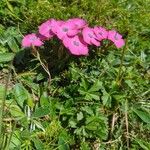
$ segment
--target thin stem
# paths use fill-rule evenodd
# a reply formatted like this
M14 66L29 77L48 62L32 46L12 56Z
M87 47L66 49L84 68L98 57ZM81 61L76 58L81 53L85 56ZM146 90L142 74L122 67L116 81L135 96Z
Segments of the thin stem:
M125 50L127 49L127 43L128 39L126 39L126 43L123 49L122 48L121 61L119 68L119 70L116 80L116 82L119 83L119 86L122 79L121 76L123 63L125 54Z
M49 77L49 82L51 79L51 75L49 71L48 66L45 65L42 61L38 52L37 53L37 57L41 65L48 75Z
M111 130L110 134L112 134L110 136L112 140L113 130L114 132L115 122L116 122L118 118L117 113L114 113L112 117Z
M122 70L123 63L125 52L125 48L123 48L121 58L121 62L119 67L119 71L117 76L116 81L120 83L120 78Z
M127 113L128 109L128 101L126 99L125 108L125 118L126 130L127 134L126 137L127 145L127 149L129 150L129 129L128 116L128 111Z
M42 67L48 75L49 77L49 83L48 81L49 85L51 81L51 75L47 65L45 65L42 61L40 57L40 55L36 48L33 46L32 47L32 53L39 61Z
M11 73L11 68L13 60L12 62L11 60L9 67L8 74L6 79L5 88L2 101L0 115L0 149L2 149L1 145L2 147L3 143L2 145L3 142L3 139L4 135L2 133L3 123L4 111L6 99L8 87L9 82Z
M15 121L13 126L12 129L12 130L8 139L8 141L5 149L8 150L9 148L9 147L13 133L14 133L16 126L17 123L15 119L14 121Z

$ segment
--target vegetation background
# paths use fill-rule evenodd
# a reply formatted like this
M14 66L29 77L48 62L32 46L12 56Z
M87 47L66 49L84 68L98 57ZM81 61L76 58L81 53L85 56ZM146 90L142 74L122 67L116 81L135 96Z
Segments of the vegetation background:
M1 0L0 3L0 108L0 150L54 150L56 149L61 150L104 150L123 150L127 149L136 150L150 150L150 91L149 86L150 72L149 68L150 60L149 54L150 54L150 0ZM37 31L39 25L46 20L50 18L61 19L65 20L74 17L81 17L88 21L90 26L99 25L106 27L108 29L115 29L121 33L126 41L126 46L121 49L117 49L113 46L108 47L104 46L97 48L91 47L89 57L77 57L69 56L66 52L62 51L59 41L52 41L39 50L40 54L39 60L31 54L30 49L23 49L21 46L21 39L25 34ZM41 65L40 61L44 63L47 62L52 77L50 85L48 83L48 78L47 74Z

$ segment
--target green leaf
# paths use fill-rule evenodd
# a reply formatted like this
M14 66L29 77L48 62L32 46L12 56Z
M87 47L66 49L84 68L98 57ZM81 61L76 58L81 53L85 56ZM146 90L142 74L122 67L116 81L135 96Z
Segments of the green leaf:
M21 138L25 140L26 139L30 139L31 137L31 132L27 129L26 129L22 131L21 134Z
M106 93L102 96L103 105L106 105L109 99L109 95L110 94Z
M135 140L143 150L149 150L150 148L150 144L147 142L141 139L137 139L137 137Z
M49 114L50 112L50 110L48 106L46 107L47 106L43 107L38 107L33 114L32 117L37 118L39 118Z
M16 105L10 105L10 112L12 116L17 118L21 118L25 117L24 111L23 113L22 110Z
M70 149L68 143L72 142L71 141L70 137L66 131L62 130L62 131L59 136L58 145L58 149L61 150L69 150Z
M86 93L85 99L88 100L92 100L92 99L96 100L100 100L100 98L98 94L100 93L95 92L93 93Z
M11 140L9 145L9 149L12 150L19 150L20 148L21 142L20 137L20 133L22 133L18 130L17 130L13 132Z
M28 93L26 89L24 88L22 84L19 83L15 85L14 90L15 99L20 106L23 107L24 103L28 98Z
M94 92L99 91L102 87L102 82L98 80L96 81L95 81L94 85L87 91L89 92Z
M1 102L4 98L4 95L5 89L4 85L0 85L0 100Z
M142 120L143 121L146 123L150 123L150 113L144 110L140 110L135 108L133 110Z
M80 112L78 113L77 114L77 120L79 121L83 119L83 114L84 113Z
M31 107L32 109L34 106L34 104L33 99L32 99L30 94L28 93L27 105Z
M59 150L69 150L69 147L67 143L65 143L64 139L61 137L59 137L58 146Z
M34 137L33 141L36 148L36 150L44 150L44 145L40 139L36 138L36 140Z
M92 122L86 125L86 129L93 131L96 131L98 129L99 123L97 122Z
M82 78L81 80L82 80L80 85L83 90L84 88L84 91L87 91L88 89L88 85L89 87L88 82L87 80Z
M87 132L89 133L89 132L93 134L93 136L97 136L96 135L101 138L104 139L106 139L108 135L108 131L107 120L107 118L103 116L98 115L100 116L92 116L87 118L86 121L86 125L85 127Z
M15 38L11 37L11 40L10 38L8 42L7 42L9 46L13 53L14 52L18 52L19 51L19 47L16 42Z
M69 126L72 128L76 128L77 123L75 123L77 122L73 120L69 120Z
M38 128L44 131L42 132L45 132L45 130L41 123L35 120L33 120L33 122L37 127Z
M99 124L99 120L100 121L98 117L94 116L90 117L88 117L86 121L86 128L89 130L93 130L93 131L98 129Z
M102 92L103 92L103 96L101 98L104 106L111 107L111 97L109 93L106 93L108 92L103 89Z
M134 89L134 86L131 80L125 80L125 83L132 89Z
M14 11L13 7L8 0L6 0L7 7L8 7L11 12L15 12Z
M0 53L0 63L12 61L10 60L13 60L14 56L14 53Z
M42 97L41 95L40 102L41 106L45 106L49 105L49 101L48 96L46 92L43 92Z
M84 142L82 142L81 145L80 149L83 150L90 150L92 148L90 148L88 143Z

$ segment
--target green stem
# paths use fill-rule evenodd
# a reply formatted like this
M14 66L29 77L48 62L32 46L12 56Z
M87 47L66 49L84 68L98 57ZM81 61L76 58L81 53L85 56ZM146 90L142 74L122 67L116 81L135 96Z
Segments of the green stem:
M128 116L128 100L126 100L125 105L125 117L126 131L126 135L127 149L129 150L130 149L129 146L129 129Z
M42 67L48 75L49 77L48 85L49 83L50 85L51 80L51 76L50 72L48 68L49 67L45 65L42 61L40 57L40 55L36 48L33 46L32 47L32 53L39 61Z
M39 61L41 65L45 71L48 75L49 76L49 80L51 80L51 75L49 71L47 66L43 63L38 52L37 53L37 58Z
M3 121L4 111L6 99L8 87L9 82L10 78L11 72L12 61L11 60L9 67L8 74L6 79L5 88L3 96L1 108L0 115L0 149L4 149L2 147L3 143L2 145L3 141L3 138L4 136L2 132L4 131L2 131L3 125Z
M124 46L124 48L122 50L121 58L121 62L119 67L119 71L116 79L116 82L120 85L121 80L122 80L121 76L122 72L122 68L125 54L126 46ZM126 42L127 42L127 41L126 40Z

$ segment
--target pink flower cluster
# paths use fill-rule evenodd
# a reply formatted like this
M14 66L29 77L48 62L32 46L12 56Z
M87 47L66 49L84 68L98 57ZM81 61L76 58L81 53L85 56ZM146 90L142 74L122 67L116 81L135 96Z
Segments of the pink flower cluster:
M33 33L25 36L24 37L22 41L22 46L24 47L28 47L35 46L39 47L43 45L45 40L49 40L55 36L61 40L65 47L69 50L71 54L76 55L88 55L89 50L88 47L90 45L100 46L101 44L100 42L105 39L109 40L113 42L117 48L120 48L125 45L125 42L122 37L117 31L113 30L106 30L105 28L98 26L92 27L94 28L89 27L86 21L82 19L78 18L74 18L66 21L51 19L48 20L40 25L39 28L38 34Z

